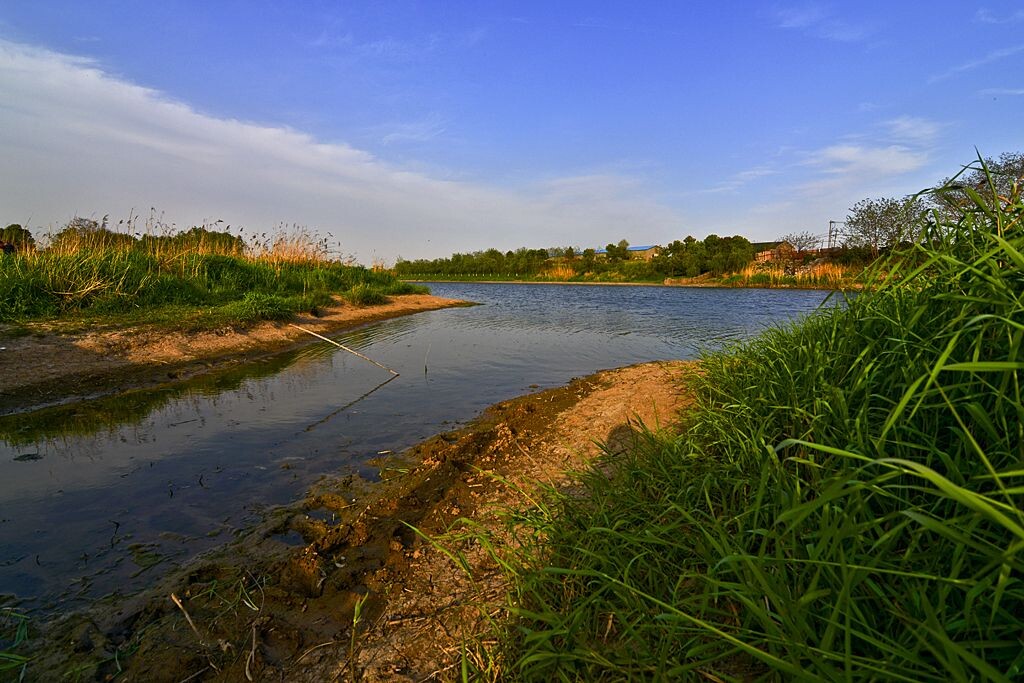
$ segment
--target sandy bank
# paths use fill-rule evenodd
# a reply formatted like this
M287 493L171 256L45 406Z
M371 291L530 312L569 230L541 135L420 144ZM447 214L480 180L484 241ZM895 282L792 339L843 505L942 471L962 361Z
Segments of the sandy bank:
M242 329L232 327L200 332L170 331L161 327L120 327L65 334L39 329L34 335L0 338L0 415L89 398L130 388L150 386L184 379L228 364L251 360L317 341L314 337L281 322L264 322ZM427 295L394 296L385 304L369 307L356 307L340 301L321 315L299 314L292 323L322 334L355 327L379 320L465 304L460 301Z

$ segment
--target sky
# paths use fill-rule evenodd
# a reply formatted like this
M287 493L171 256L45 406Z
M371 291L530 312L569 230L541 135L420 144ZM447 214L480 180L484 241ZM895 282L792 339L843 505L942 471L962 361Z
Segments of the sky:
M0 224L21 223L41 235L79 217L117 221L140 215L137 230L207 224L255 235L300 229L327 239L334 250L368 265L491 248L597 247L626 238L633 245L662 244L688 236L739 234L760 242L793 232L823 233L861 198L907 195L932 186L977 157L1024 151L1024 1L828 2L463 2L302 2L220 1L106 2L0 1Z

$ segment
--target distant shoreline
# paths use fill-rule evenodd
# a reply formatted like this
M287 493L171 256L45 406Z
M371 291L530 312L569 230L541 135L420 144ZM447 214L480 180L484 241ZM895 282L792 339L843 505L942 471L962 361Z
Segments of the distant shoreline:
M839 288L816 287L805 287L786 285L774 286L752 285L728 285L713 281L703 282L674 283L654 282L593 282L559 281L513 280L463 280L441 279L401 279L401 282L429 284L433 283L446 284L494 284L595 286L648 287L683 288L748 289L780 289L803 290L839 291Z
M454 283L487 284L546 285L588 285L611 286L636 286L659 287L684 286L717 286L715 285L667 285L663 283L647 282L591 282L557 281L515 280L478 280L402 279L402 282L427 284L434 283Z

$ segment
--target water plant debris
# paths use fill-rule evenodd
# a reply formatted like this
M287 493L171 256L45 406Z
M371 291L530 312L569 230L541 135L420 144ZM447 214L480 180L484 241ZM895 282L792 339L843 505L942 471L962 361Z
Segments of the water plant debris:
M398 377L398 372L336 341L316 333L297 325L289 324L289 326L309 334L332 344L387 371Z

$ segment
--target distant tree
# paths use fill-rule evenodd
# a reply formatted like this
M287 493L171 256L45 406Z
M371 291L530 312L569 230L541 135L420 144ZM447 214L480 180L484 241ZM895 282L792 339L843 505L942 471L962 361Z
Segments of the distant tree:
M975 198L984 204L992 198L991 188L995 188L995 194L1008 200L1015 191L1020 192L1024 182L1024 153L1018 152L1002 153L998 159L987 158L981 159L966 167L959 175L942 180L939 191L931 195L933 206L954 219L958 214L976 207ZM972 199L971 192L976 193Z
M661 273L670 277L676 276L695 277L704 272L707 260L705 245L691 236L687 236L683 241L676 240L666 245L652 261L653 266Z
M596 261L596 251L592 248L586 248L581 252L579 262L577 269L581 272L588 272L594 269Z
M7 226L0 232L0 241L7 243L13 244L17 251L33 250L35 246L35 239L31 232L19 224L14 223Z
M684 247L681 260L682 274L688 277L695 277L706 271L707 257L706 249L703 243L691 236L687 236L683 241Z
M572 246L567 246L564 250L564 258L569 261L571 261L575 259L577 255L576 252Z
M705 271L717 276L741 270L748 265L754 256L754 247L745 237L736 236L721 238L713 234L705 237L704 244L706 255Z
M189 230L174 234L156 235L142 235L138 241L143 245L152 249L169 248L179 252L188 252L209 253L236 256L244 254L246 250L246 243L242 237L225 231L212 230L205 226L194 226Z
M821 241L819 236L809 231L802 231L786 234L779 238L780 242L784 241L789 243L798 252L803 252L815 248Z
M107 227L107 216L100 221L81 217L72 218L60 231L50 237L49 248L64 251L76 251L83 249L131 248L137 244L136 238L129 234L114 232Z
M868 247L876 257L880 250L891 248L905 242L912 242L918 239L924 214L928 207L918 198L912 197L892 198L864 199L854 205L846 218L844 234L846 248Z
M629 252L628 250L629 244L627 240L623 239L617 244L613 244L609 243L606 247L606 255L608 260L613 262L625 260L629 258Z
M506 268L506 259L504 254L495 248L491 248L484 252L477 258L479 265L476 269L477 272L483 274L494 274L503 273Z

